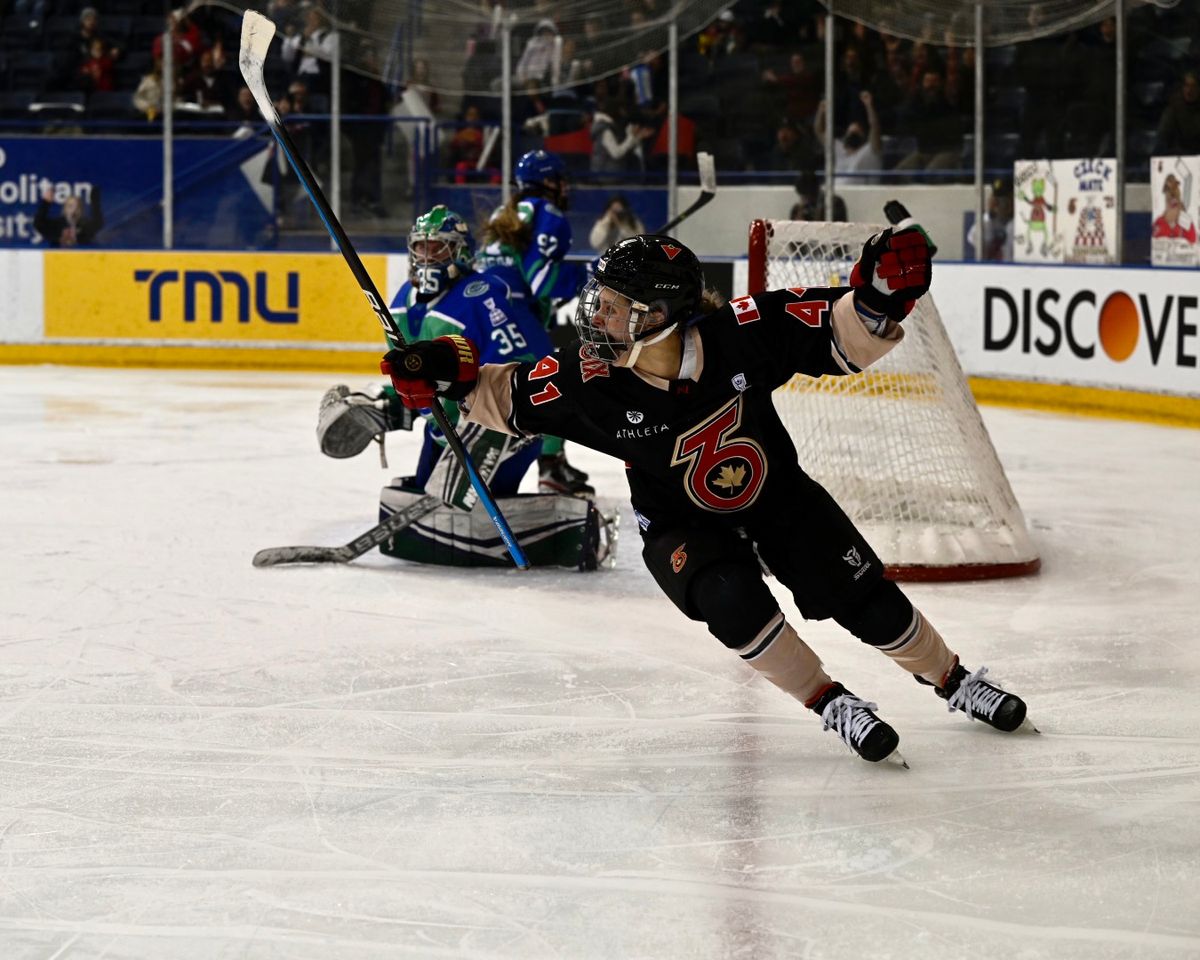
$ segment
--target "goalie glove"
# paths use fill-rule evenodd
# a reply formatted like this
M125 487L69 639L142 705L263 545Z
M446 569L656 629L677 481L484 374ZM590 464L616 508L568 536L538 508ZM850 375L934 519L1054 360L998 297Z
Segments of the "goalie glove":
M850 277L858 304L879 316L900 322L911 312L917 300L929 290L931 275L931 260L933 249L925 232L920 227L910 227L897 231L889 227L867 241Z
M412 430L414 414L380 387L375 387L363 392L353 392L345 385L339 384L327 391L321 401L318 418L317 437L321 452L333 458L348 458L362 452L372 441L393 430Z
M459 335L450 335L427 341L417 341L388 352L381 362L381 371L390 377L397 394L403 404L411 409L431 408L436 395L455 401L465 398L475 386L478 374L478 350L473 342Z

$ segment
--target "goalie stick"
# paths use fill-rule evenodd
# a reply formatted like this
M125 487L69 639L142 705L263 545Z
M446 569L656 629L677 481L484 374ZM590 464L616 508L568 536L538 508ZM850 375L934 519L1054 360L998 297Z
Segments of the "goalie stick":
M243 17L239 56L241 73L274 137L309 196L385 332L395 345L404 345L406 340L305 161L284 127L267 91L264 76L264 61L277 28L270 19L252 10L246 10ZM433 404L432 413L451 451L460 461L487 512L503 539L517 567L523 570L529 569L528 560L471 460L440 402Z
M697 199L686 209L654 232L660 235L668 233L712 200L717 192L714 160L713 156L706 152L699 152L696 156L701 192Z
M285 546L261 549L255 554L252 562L254 566L261 567L297 563L347 563L373 549L442 505L443 501L439 496L427 495L407 507L393 513L374 527L348 543L338 547L316 546Z

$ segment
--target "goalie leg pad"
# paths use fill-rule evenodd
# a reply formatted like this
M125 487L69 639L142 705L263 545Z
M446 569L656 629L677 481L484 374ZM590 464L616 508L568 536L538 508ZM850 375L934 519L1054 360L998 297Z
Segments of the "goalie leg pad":
M459 434L477 472L496 497L515 493L525 471L537 456L539 447L537 440L513 436L488 429L476 423L468 423L460 427ZM448 506L464 511L471 511L478 501L478 496L462 463L451 453L444 451L427 477L425 492L441 497Z
M601 515L589 501L562 495L519 495L496 500L532 566L550 566L593 570L601 566L611 566L613 545L600 536ZM380 545L381 552L392 557L421 563L465 567L512 567L506 547L490 517L480 505L469 512L442 506ZM421 498L422 493L390 486L381 491L381 519Z

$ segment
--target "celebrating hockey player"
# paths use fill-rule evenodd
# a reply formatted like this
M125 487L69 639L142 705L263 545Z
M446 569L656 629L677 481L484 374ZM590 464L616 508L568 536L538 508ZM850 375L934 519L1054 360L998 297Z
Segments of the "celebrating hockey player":
M971 673L894 582L885 578L882 561L829 494L804 472L772 402L772 392L796 374L854 376L901 343L904 319L931 284L931 251L924 232L912 226L885 230L868 241L845 289L791 288L738 298L723 306L705 287L700 265L693 253L672 237L642 235L622 241L606 251L581 296L576 321L580 341L537 361L476 365L477 353L459 337L420 342L390 352L382 363L403 403L421 403L431 392L460 401L469 420L521 436L552 432L626 461L632 502L643 539L643 559L662 590L688 618L704 622L716 638L776 685L814 711L863 759L879 762L895 752L899 737L870 704L830 677L813 651L787 622L762 577L760 563L790 590L804 619L832 619L927 684L954 709L1005 732L1017 729L1025 718L1025 703L985 679L986 667Z
M472 339L487 362L537 359L551 350L550 340L539 322L522 307L511 302L507 286L497 278L473 270L474 242L467 223L441 204L417 219L409 235L409 276L389 306L404 337L415 340L458 334ZM432 404L438 401L430 393L416 406L426 419L422 447L414 475L398 478L381 493L381 515L401 510L428 492L441 496L446 504L381 545L382 552L405 559L460 565L506 565L504 547L485 512L476 506L476 495L455 457L444 454L445 440L432 417ZM460 429L465 445L496 498L503 498L506 517L533 563L595 568L600 519L591 501L563 495L516 497L521 479L540 451L539 438L518 439L472 423ZM385 388L357 394L341 384L328 391L322 401L317 435L323 453L338 458L354 456L392 429L412 429L413 415ZM445 404L450 423L458 422L457 405Z
M575 298L588 278L585 266L564 260L572 245L572 229L564 214L570 200L566 164L556 155L541 148L522 155L513 169L518 192L494 214L482 230L484 246L476 260L480 269L501 279L514 291L514 300L526 303L548 329L553 325L555 305ZM594 493L587 474L567 462L561 438L546 436L539 461L539 489L545 492L557 492L585 496Z

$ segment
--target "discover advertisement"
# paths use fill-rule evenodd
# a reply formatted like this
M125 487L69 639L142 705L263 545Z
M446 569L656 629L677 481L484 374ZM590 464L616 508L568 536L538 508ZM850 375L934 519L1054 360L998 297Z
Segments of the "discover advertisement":
M1200 288L1194 273L1133 269L1117 270L991 265L947 264L935 269L932 294L965 370L973 376L1034 380L1200 397Z

